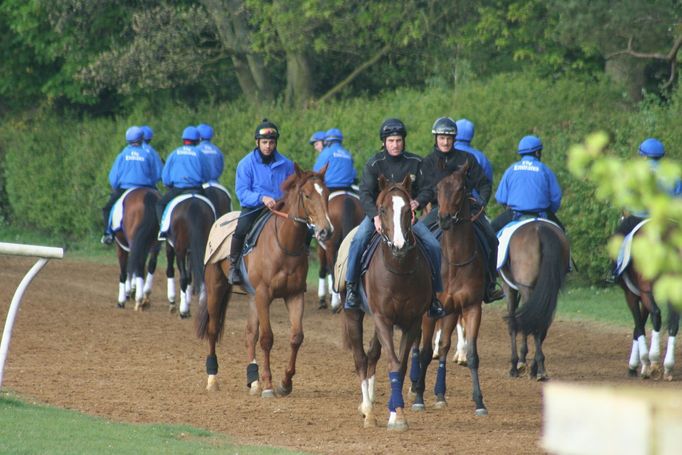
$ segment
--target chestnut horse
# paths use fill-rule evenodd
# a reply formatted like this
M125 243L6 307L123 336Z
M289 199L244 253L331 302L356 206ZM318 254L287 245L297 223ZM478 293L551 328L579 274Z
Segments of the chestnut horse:
M637 376L637 369L641 362L640 376L645 379L651 377L657 379L661 377L660 362L660 332L662 324L661 312L654 298L653 291L653 281L646 278L638 272L636 262L633 258L619 277L617 281L623 290L628 307L633 317L634 324L632 348L629 363L629 376ZM663 376L665 380L671 381L673 378L675 338L679 328L679 313L672 305L668 304L668 337ZM651 313L652 326L650 351L648 350L645 333L645 323ZM638 231L634 235L635 237L642 232Z
M438 295L447 314L441 320L441 335L439 339L439 363L434 391L436 401L434 405L438 410L448 405L445 398L446 386L446 369L447 357L451 344L451 336L460 317L464 326L467 349L466 358L471 377L476 416L487 415L480 386L478 373L479 359L477 348L477 338L481 321L485 276L484 254L476 238L473 223L476 216L482 216L482 211L475 214L470 213L470 201L465 183L467 168L465 164L437 184L437 191L439 223L443 231L440 241L442 252L441 273L445 289ZM424 399L425 381L427 370L433 355L432 341L436 324L435 320L425 315L422 318L422 344L419 363L413 362L413 369L418 367L418 371L411 371L410 377L419 379L412 384L412 389L416 395L412 409L418 411L425 410Z
M319 276L318 294L319 302L319 309L327 308L326 297L328 291L332 295L331 306L333 311L340 308L340 295L333 291L332 280L332 273L341 242L350 231L361 222L364 216L364 211L358 197L345 191L331 194L328 204L328 210L334 232L331 238L318 244Z
M174 284L172 287L174 276L173 262L176 261L180 276L181 300L179 312L180 318L184 319L190 317L190 307L192 296L201 293L199 299L201 303L204 299L204 269L203 262L206 245L211 227L215 219L214 209L204 200L197 197L191 197L179 203L171 212L170 229L166 239L167 268L166 273L169 284L169 311L175 312Z
M255 394L262 387L261 397L286 396L292 392L297 354L304 337L302 323L308 266L307 237L309 224L314 226L316 236L322 242L333 232L327 210L328 190L324 184L325 166L320 173L304 172L295 164L295 171L282 185L284 196L277 206L276 214L267 221L253 250L244 257L248 274L248 279L256 293L250 300L246 332L247 355L250 362L247 366L247 381L251 394ZM206 390L218 390L217 378L218 364L215 346L222 333L226 311L233 288L227 280L229 273L229 260L226 258L219 262L206 264L205 277L207 289L207 304L202 306L197 323L197 334L199 338L208 338L209 348L206 364L208 377ZM270 357L274 339L270 318L270 306L274 298L283 298L288 311L291 328L289 341L291 350L288 366L280 386L273 391ZM259 339L264 356L262 373L259 380L256 358L256 343Z
M149 307L154 274L160 247L157 238L159 227L155 207L160 195L156 189L147 187L140 187L134 189L127 194L123 203L124 208L123 212L122 229L115 233L115 239L117 247L117 255L120 269L119 284L118 307L123 309L131 290L135 289L135 311ZM149 259L145 276L145 264L148 255Z
M413 213L410 207L410 192L411 180L408 174L401 184L388 183L382 175L379 179L380 194L377 199L378 214L381 220L381 242L370 261L368 270L362 279L375 329L369 350L365 353L363 341L363 321L365 313L361 310L344 310L344 341L347 348L352 348L356 371L361 381L362 401L358 409L364 416L364 427L371 427L377 425L373 407L376 365L383 347L387 352L391 392L388 406L389 412L388 430L406 431L408 426L404 413L404 404L402 390L411 346L419 336L422 316L428 309L432 295L432 281L429 261L416 242L416 238L412 230ZM393 337L395 325L402 330L399 353L395 352Z
M538 219L519 227L512 236L509 242L508 259L500 270L503 279L503 286L507 299L508 316L506 316L511 342L511 368L508 375L516 377L525 370L528 351L527 335L533 335L535 343L535 355L529 373L529 377L542 381L548 378L545 368L542 344L551 325L558 300L558 295L569 269L570 253L569 243L562 229L553 223ZM517 351L516 334L521 331L522 339L520 358ZM519 308L520 301L524 304Z

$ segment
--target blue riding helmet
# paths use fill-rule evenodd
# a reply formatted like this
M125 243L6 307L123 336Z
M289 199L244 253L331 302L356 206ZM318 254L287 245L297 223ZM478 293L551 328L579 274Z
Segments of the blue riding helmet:
M152 128L146 125L142 126L141 127L141 128L143 132L143 137L146 142L148 142L152 140L153 136L153 132Z
M645 156L649 158L659 159L664 156L665 152L664 145L658 140L654 138L648 138L642 142L639 147L639 155Z
M143 130L139 127L133 126L126 131L125 136L127 142L129 143L142 142L144 135Z
M469 120L465 118L463 118L456 121L457 131L456 140L461 141L470 142L473 138L475 132L475 128L474 123Z
M199 133L201 140L209 140L213 138L214 132L213 128L210 125L206 124L201 124L196 127Z
M309 140L309 143L312 144L318 141L324 141L326 135L325 131L317 131L312 134L312 135Z
M329 142L333 141L337 141L341 142L343 139L343 135L340 129L336 128L332 128L327 131L326 131L325 135L324 140Z
M521 139L518 145L518 154L522 155L527 154L533 153L543 149L543 145L541 141L538 137L531 135L527 135Z
M198 141L200 140L200 136L199 132L196 127L192 126L188 126L183 130L182 137L183 140Z

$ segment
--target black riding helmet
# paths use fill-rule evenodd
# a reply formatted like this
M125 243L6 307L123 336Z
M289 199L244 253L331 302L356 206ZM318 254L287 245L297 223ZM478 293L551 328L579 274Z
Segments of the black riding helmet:
M442 135L457 136L457 127L456 122L452 119L448 117L439 117L434 123L432 127L432 135Z
M404 138L408 135L404 124L401 120L394 118L389 118L383 122L380 128L379 135L382 142L389 136L400 136Z
M279 131L277 125L266 118L264 118L261 123L257 127L255 133L255 139L278 139L279 135Z

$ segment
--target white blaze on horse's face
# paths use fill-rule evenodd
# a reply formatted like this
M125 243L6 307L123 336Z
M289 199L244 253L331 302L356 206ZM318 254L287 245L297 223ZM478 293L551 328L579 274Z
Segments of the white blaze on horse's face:
M319 196L323 196L323 190L321 186L317 183L315 181L314 186L315 190L321 195Z
M401 220L402 209L405 205L405 201L402 197L398 196L392 196L393 208L393 236L392 243L397 249L401 249L405 244L405 238L402 231Z
M316 182L314 184L315 191L316 190L323 199L324 197L324 192L322 186ZM328 214L325 215L329 226L330 226L332 230L333 232L333 226Z

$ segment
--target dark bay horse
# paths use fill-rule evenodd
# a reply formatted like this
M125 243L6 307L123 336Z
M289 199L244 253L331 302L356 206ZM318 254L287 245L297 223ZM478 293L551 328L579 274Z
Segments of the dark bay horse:
M528 351L527 336L532 335L535 342L535 355L528 375L540 381L548 379L544 363L545 357L542 350L542 344L551 325L558 300L558 295L569 269L570 252L569 243L563 231L558 226L542 220L535 220L518 228L511 237L509 244L508 259L500 271L503 278L503 286L507 299L507 316L508 328L511 340L511 368L508 375L516 378L526 367L526 358ZM522 334L522 344L519 358L516 340L517 331ZM520 308L519 302L524 302Z
M434 392L436 401L434 406L439 409L448 405L445 398L446 386L446 369L447 357L451 344L451 336L460 317L464 326L467 349L466 358L471 376L475 414L479 416L487 415L480 386L478 373L479 359L477 348L477 338L481 321L485 278L484 254L475 236L473 221L475 216L482 216L481 212L472 214L470 210L470 201L465 183L467 168L465 164L438 183L437 190L439 223L443 231L440 242L442 251L441 273L444 289L439 298L448 314L441 319L441 335L439 339L439 364ZM419 411L424 410L424 394L426 373L432 358L432 340L436 324L435 320L424 315L422 319L422 344L419 363L413 362L413 369L418 365L420 371L412 371L410 377L419 379L413 382L412 389L416 395L412 409Z
M381 219L382 240L371 260L363 281L375 328L368 352L364 351L363 336L363 326L364 312L360 310L344 310L344 341L347 348L352 348L356 371L361 381L362 401L358 409L364 416L364 427L374 427L376 423L373 406L376 365L383 347L387 352L387 358L391 390L389 406L388 430L404 431L409 428L404 414L404 404L402 390L411 346L419 336L421 319L429 306L432 294L432 282L429 262L416 242L416 238L412 230L413 214L410 205L411 177L407 176L401 184L389 183L382 177L378 180L381 191L377 199L378 212ZM395 351L393 337L395 325L402 330L399 353Z
M637 368L641 365L640 377L659 379L661 375L660 364L660 334L662 323L661 312L654 298L653 291L654 281L645 278L637 269L637 263L633 258L619 277L617 281L623 290L628 307L633 317L634 324L632 348L628 367L630 376L637 376ZM679 313L672 305L668 304L668 337L663 376L665 380L671 381L673 377L675 340L679 327ZM646 321L650 314L652 322L651 343L650 349L647 349L645 329ZM634 236L640 235L642 231L637 231Z
M124 308L128 296L131 290L135 289L135 311L149 307L154 273L156 268L159 249L157 238L159 226L155 210L155 206L161 195L155 188L141 187L134 189L127 194L123 203L124 208L123 212L122 229L115 234L120 271L119 280L119 293L117 307ZM145 276L145 263L149 255L149 260Z
M308 266L307 240L308 232L307 224L313 225L318 239L323 242L333 232L327 210L328 190L324 184L325 166L320 173L304 172L295 164L295 172L281 185L285 195L276 207L276 214L268 220L254 249L244 257L250 282L255 290L255 295L249 301L249 312L246 331L247 354L250 362L247 366L247 383L253 395L262 387L261 397L285 396L292 393L297 354L304 337L302 323ZM207 304L202 306L197 323L197 336L209 340L209 353L206 360L207 379L207 390L218 390L217 378L218 364L215 346L222 333L225 316L232 290L227 278L229 274L229 262L227 258L217 263L206 265L205 276L207 291ZM274 298L283 298L288 311L291 328L289 340L291 351L284 377L277 389L273 391L270 356L274 340L270 317L270 306ZM256 362L256 343L259 339L264 356L262 373L259 380L258 366Z
M340 308L340 295L332 290L332 274L338 250L342 241L349 232L363 220L364 213L358 197L345 191L331 193L328 205L329 216L334 230L333 236L326 241L318 244L319 275L318 296L320 309L327 308L326 297L328 291L332 296L331 305L333 310Z
M211 200L214 205L215 210L216 214L216 219L229 212L232 210L232 201L231 196L226 193L222 188L214 186L210 186L210 184L204 184L204 190L205 194L209 200Z
M176 206L171 214L170 229L166 241L167 267L166 274L170 284L174 279L174 268L173 264L175 259L180 275L181 303L180 302L179 316L184 319L190 317L190 307L192 296L200 293L199 302L205 301L204 282L204 269L203 262L206 245L211 227L215 219L213 208L205 201L197 197L191 197L181 202ZM169 283L169 308L171 312L175 312L175 300Z

